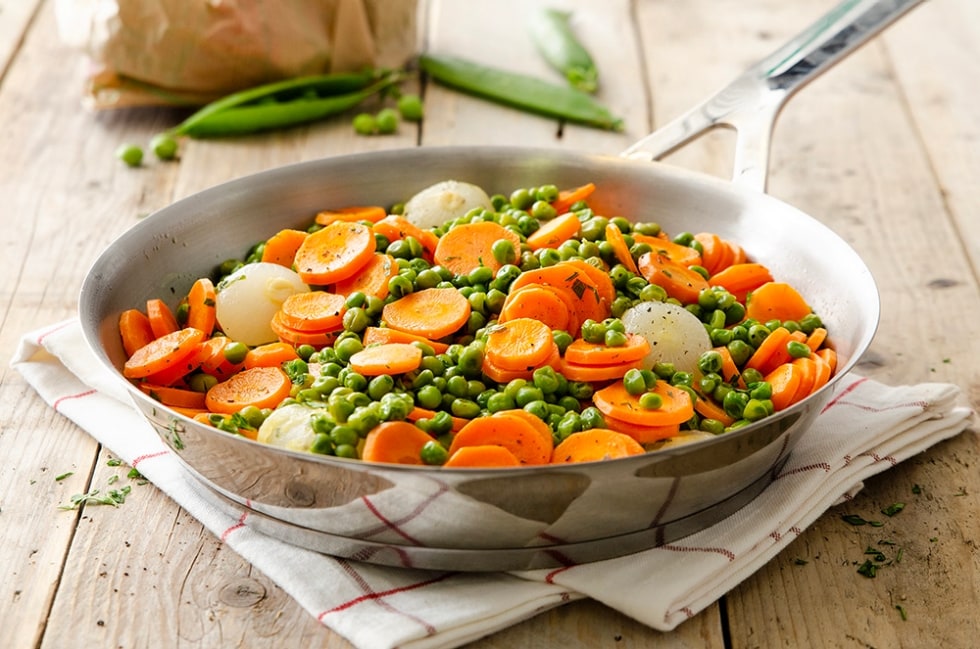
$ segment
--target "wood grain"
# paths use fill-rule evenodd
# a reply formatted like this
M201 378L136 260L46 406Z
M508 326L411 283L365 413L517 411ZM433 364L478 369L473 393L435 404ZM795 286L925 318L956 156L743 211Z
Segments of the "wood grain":
M395 137L356 137L344 118L264 136L186 143L177 163L150 162L135 171L116 163L112 152L121 142L144 142L185 113L166 109L91 114L79 109L79 87L86 63L58 40L53 3L0 1L0 121L4 128L0 157L0 259L0 540L0 625L4 646L350 647L151 485L136 485L122 508L88 507L81 514L57 510L74 494L107 485L113 475L128 484L123 468L108 466L109 453L43 402L7 364L23 332L73 316L79 285L88 267L107 244L150 212L201 189L256 171L322 156L422 145L515 144L614 154L717 88L833 5L832 0L691 0L681 3L656 0L570 1L555 3L572 9L602 72L600 98L627 121L623 134L566 126L427 85L423 127L403 124ZM825 222L853 245L872 269L882 292L882 317L878 334L859 371L889 383L948 381L964 387L964 404L980 405L976 324L980 319L980 224L977 220L980 122L975 117L980 93L974 70L980 39L980 8L974 0L944 0L923 6L791 100L775 130L769 192ZM598 647L973 646L980 629L980 591L978 437L972 430L871 479L853 501L832 509L759 572L671 634L658 633L594 601L571 603L473 643L472 647ZM424 5L426 46L544 77L554 77L520 32L527 4L518 0L432 1ZM731 172L731 134L715 133L668 158L669 162L725 177ZM869 545L901 559L869 580L856 572ZM907 506L882 528L852 527L839 518L847 512L873 518L895 501Z

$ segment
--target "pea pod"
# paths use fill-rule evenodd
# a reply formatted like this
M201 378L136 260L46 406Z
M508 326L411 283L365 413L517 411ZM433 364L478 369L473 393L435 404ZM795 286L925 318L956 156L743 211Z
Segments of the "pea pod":
M227 95L204 106L188 117L172 130L173 134L200 137L211 135L211 128L225 122L215 116L234 110L244 112L236 113L239 119L229 120L237 122L252 113L254 117L265 111L247 110L265 108L273 110L290 104L291 108L283 110L285 114L302 112L296 106L343 97L367 90L374 81L376 86L392 80L391 75L380 75L375 72L358 73L338 73L301 77L258 86ZM268 121L269 117L255 117L261 121ZM213 134L218 135L233 133L217 132Z
M535 45L541 55L550 65L564 76L573 87L585 92L594 93L598 85L598 70L590 54L577 38L570 25L570 12L553 9L542 9L535 13L529 25L530 34Z
M486 66L461 58L443 55L423 54L419 60L420 68L438 82L458 90L529 112L608 130L622 130L622 120L613 116L608 109L588 94L568 86L552 84L530 76Z
M175 134L196 137L212 137L247 134L270 129L283 128L313 121L351 109L372 95L396 82L396 78L388 77L362 89L332 96L308 98L304 96L286 101L272 101L225 106L192 120L193 116L175 129Z

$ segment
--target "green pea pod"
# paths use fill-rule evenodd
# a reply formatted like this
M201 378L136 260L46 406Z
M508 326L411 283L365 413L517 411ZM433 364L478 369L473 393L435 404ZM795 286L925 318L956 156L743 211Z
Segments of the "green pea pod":
M568 86L552 84L530 76L489 67L456 57L428 54L423 54L419 60L420 69L440 83L458 90L529 112L603 129L619 131L623 128L622 120L613 116L608 109L586 93Z
M553 9L542 9L535 13L529 25L530 34L535 45L539 52L550 65L564 76L572 86L585 92L594 93L598 85L598 70L590 54L577 38L570 25L570 13Z
M250 134L256 132L293 126L318 120L353 108L372 95L395 83L395 77L389 77L361 90L327 97L304 97L283 102L271 101L226 107L188 123L183 123L177 128L176 134L200 138Z
M205 136L202 133L207 131L207 126L199 127L201 123L209 121L216 115L227 110L278 102L298 101L305 98L327 98L356 92L366 88L373 82L387 78L373 71L361 73L338 73L300 77L258 86L230 94L207 104L188 117L171 131L175 135Z

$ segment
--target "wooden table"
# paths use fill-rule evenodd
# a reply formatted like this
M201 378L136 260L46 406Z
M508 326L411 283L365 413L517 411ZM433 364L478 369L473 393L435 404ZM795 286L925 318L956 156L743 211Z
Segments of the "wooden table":
M94 114L81 110L78 91L86 63L56 37L53 2L0 0L0 182L2 201L0 314L0 643L7 647L292 646L346 648L346 641L317 624L270 580L250 567L152 486L138 487L122 508L86 508L81 514L59 511L57 506L120 471L107 465L108 454L82 431L48 407L7 364L21 333L73 316L79 284L97 253L144 214L220 181L290 162L356 151L422 145L507 143L615 153L726 82L832 6L834 0L620 0L556 2L578 9L584 37L603 72L601 99L626 119L622 134L568 127L429 86L425 88L427 118L421 130L404 124L397 135L370 138L353 135L348 117L266 136L185 143L179 162L127 169L112 157L121 141L144 141L183 115L167 108ZM979 345L980 205L980 78L980 5L974 0L932 0L806 89L782 114L775 135L769 192L822 220L854 244L880 283L883 315L877 338L858 369L886 383L945 381L962 385L966 404L980 405ZM756 575L669 635L652 631L594 602L572 603L475 643L479 647L782 647L970 647L980 638L980 503L980 448L975 428L873 479L851 504L831 510ZM423 20L428 47L538 74L550 75L523 34L521 0L432 1ZM876 530L842 523L844 512L872 517L897 500L908 504L888 538L903 548L902 561L869 580L855 572L867 548L881 540ZM669 161L725 176L730 166L729 138L718 133L672 157Z

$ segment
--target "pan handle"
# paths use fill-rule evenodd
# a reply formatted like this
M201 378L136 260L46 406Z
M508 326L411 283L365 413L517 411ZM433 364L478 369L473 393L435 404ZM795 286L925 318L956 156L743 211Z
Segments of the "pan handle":
M765 191L771 135L775 121L783 105L794 93L876 35L923 0L845 0L781 47L748 69L719 91L685 113L629 147L621 155L625 157L650 161L655 160L680 147L705 131L720 126L731 128L737 132L734 161L734 183Z

